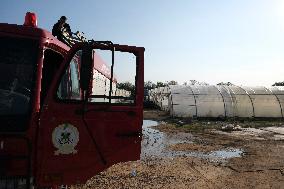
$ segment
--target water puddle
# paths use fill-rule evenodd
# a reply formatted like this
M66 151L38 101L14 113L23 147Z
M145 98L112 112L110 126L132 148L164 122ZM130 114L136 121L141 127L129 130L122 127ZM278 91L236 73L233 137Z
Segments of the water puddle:
M194 138L195 138L192 134L188 133L183 133L183 132L171 134L166 134L153 128L158 125L158 122L150 120L143 120L143 137L142 144L141 159L144 160L154 158L164 158L166 157L171 158L181 156L186 157L190 156L193 157L197 157L210 160L211 161L223 161L232 158L237 157L241 157L243 152L241 149L231 148L220 150L208 152L188 151L173 151L167 148L169 146L173 144L186 143L193 143Z
M163 156L163 153L166 147L165 144L165 139L166 135L163 133L159 131L152 128L150 127L157 126L158 124L158 122L149 120L143 120L143 125L142 129L143 136L142 143L141 159L145 159L154 157L158 157Z
M243 152L243 150L242 149L230 148L226 148L228 149L219 150L208 152L187 152L183 155L186 156L190 156L197 157L201 158L206 159L213 162L222 162L227 160L231 158L240 157L242 156Z
M214 151L208 154L210 156L226 159L229 158L237 157L241 157L241 156L243 152L241 149L235 149L231 148L231 150L229 147L229 149Z

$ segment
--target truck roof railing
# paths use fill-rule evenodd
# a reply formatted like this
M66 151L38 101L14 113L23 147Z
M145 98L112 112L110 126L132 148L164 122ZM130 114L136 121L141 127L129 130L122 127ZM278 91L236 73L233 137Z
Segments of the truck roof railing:
M82 42L88 42L92 44L98 44L108 46L113 46L113 43L110 41L96 41L92 39L93 40L87 40L87 38L85 37L83 32L76 31L78 32L74 33L70 33L65 31L63 32L62 33L62 38L64 43L70 47L72 47L75 43Z
M70 47L72 47L75 43L82 42L86 42L88 41L84 35L84 33L82 32L77 31L76 33L64 31L62 33L62 37L63 41L61 42L63 42Z

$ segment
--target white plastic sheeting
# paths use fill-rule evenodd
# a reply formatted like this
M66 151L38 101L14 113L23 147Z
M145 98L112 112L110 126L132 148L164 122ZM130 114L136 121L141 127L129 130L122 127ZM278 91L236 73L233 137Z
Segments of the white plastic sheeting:
M150 98L162 109L170 112L171 116L184 117L266 117L277 118L283 117L284 99L284 91L283 87L273 87L269 88L263 87L252 87L230 86L195 85L183 86L176 85L167 87L159 88L150 91Z

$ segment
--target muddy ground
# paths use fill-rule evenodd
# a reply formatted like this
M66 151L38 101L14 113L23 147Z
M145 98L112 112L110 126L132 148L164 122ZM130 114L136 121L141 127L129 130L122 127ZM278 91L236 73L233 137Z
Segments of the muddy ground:
M113 166L88 181L85 185L73 187L77 189L82 188L150 188L231 188L284 188L284 122L278 121L238 121L234 120L220 121L199 121L172 119L164 113L156 110L144 111L144 120L155 120L159 122L145 121L145 125L143 130L144 136L143 136L141 160L133 162L121 163Z

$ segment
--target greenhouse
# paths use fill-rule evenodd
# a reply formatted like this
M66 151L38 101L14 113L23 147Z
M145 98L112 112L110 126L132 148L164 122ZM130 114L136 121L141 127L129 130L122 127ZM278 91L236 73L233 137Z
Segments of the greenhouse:
M188 86L176 85L166 87L162 87L154 89L149 92L150 98L155 104L165 111L169 111L172 116L179 117L204 117L223 118L227 117L256 118L283 118L284 98L284 87L272 87L268 88L264 87L255 87L231 86L219 85L215 86L211 85L192 85Z

